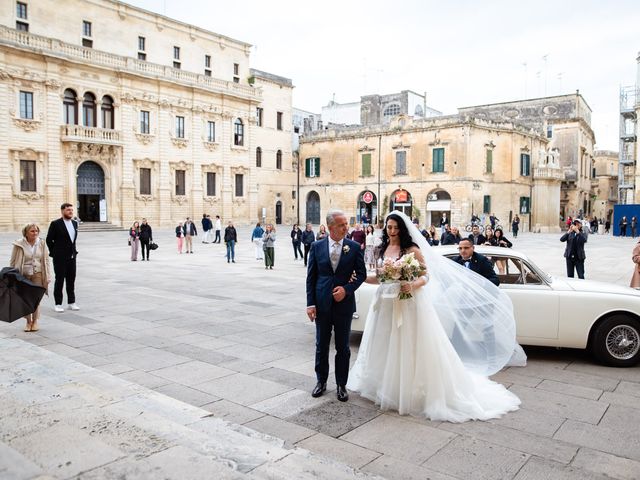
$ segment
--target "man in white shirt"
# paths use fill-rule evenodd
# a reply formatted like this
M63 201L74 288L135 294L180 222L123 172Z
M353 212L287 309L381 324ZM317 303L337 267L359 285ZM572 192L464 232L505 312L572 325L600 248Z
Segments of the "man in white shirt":
M55 275L54 289L55 311L62 314L65 310L62 306L63 294L63 287L66 282L67 301L71 310L77 311L79 308L75 302L75 294L76 258L78 253L76 249L76 243L78 227L78 223L73 219L73 205L69 203L63 203L61 206L61 218L51 222L47 234L46 241L50 254L53 259L53 264Z
M213 242L214 243L221 243L221 220L219 215L216 215L215 225L214 230L215 228L215 238Z

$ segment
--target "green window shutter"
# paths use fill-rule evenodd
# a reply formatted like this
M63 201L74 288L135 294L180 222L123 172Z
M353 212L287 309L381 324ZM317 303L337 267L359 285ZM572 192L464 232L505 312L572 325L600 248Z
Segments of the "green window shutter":
M319 177L320 175L320 158L318 157L316 158L315 159L315 170L314 175L315 177Z
M490 195L484 195L483 200L483 213L490 213L491 211L491 199Z
M434 148L432 153L433 159L432 172L437 173L444 172L444 148Z
M363 154L362 157L362 176L370 176L371 174L371 154Z
M487 149L486 154L486 173L492 173L493 150L489 149Z
M311 171L310 166L311 160L312 159L309 158L305 159L305 175L306 177L310 177L311 175Z
M529 176L530 174L530 155L528 154L523 154L525 153L521 154L521 176Z

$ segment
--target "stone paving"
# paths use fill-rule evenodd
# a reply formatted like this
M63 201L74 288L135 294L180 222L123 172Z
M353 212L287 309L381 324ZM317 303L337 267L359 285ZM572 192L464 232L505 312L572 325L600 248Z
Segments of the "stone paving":
M304 268L301 261L294 261L287 227L279 228L275 270L266 272L262 263L255 260L248 227L239 229L236 264L226 263L223 246L195 243L195 254L177 254L172 231L155 232L160 247L149 262L130 262L125 232L82 233L79 242L77 301L82 310L55 315L50 297L45 300L41 330L37 333L22 333L23 321L0 326L0 336L22 339L34 345L206 411L218 418L282 439L286 447L297 446L355 468L391 479L583 479L601 478L636 479L640 477L640 368L614 369L596 365L584 351L526 348L530 362L526 368L508 368L494 377L523 399L522 409L495 421L458 424L434 422L379 411L372 403L353 394L346 405L335 400L335 390L316 400L309 393L315 382L313 370L314 327L305 317ZM627 284L631 275L634 240L591 235L587 247L586 278ZM540 267L555 275L564 275L563 246L556 235L525 234L516 239L514 247L527 253ZM14 235L0 233L0 243L7 259ZM354 335L352 342L354 360L360 336Z

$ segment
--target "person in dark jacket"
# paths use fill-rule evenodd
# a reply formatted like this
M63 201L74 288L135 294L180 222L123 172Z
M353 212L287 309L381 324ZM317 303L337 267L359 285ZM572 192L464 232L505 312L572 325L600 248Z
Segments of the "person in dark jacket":
M176 228L175 231L177 241L177 245L179 254L182 254L183 245L184 241L184 229L183 224L181 221Z
M192 239L193 236L197 236L197 230L195 224L191 221L189 217L187 217L186 221L183 226L183 232L185 240L186 252L184 253L189 253L193 254L193 250Z
M294 224L292 230L290 234L294 252L295 260L298 260L298 253L302 260L304 256L301 248L302 240L302 232L299 227L298 224Z
M203 233L203 238L202 243L211 243L212 228L213 228L212 222L210 218L207 214L203 214L202 220L201 221Z
M227 251L226 255L228 264L230 262L235 263L235 245L237 242L237 234L236 230L231 221L229 221L224 233L224 239L226 246Z
M566 260L567 274L568 278L574 278L574 268L577 273L579 279L584 279L584 262L586 257L584 249L584 245L587 241L587 238L581 230L581 220L575 220L569 228L567 232L561 236L560 241L567 243L564 254Z
M625 237L626 237L627 233L627 228L628 222L626 216L623 216L619 222L620 236Z
M512 231L514 238L517 238L518 233L519 229L520 219L518 215L516 214L512 222Z
M480 231L480 227L477 225L473 225L472 229L472 233L469 236L470 241L475 245L482 245L486 242L486 238Z
M78 233L78 224L73 218L73 205L69 203L62 203L61 208L61 218L51 222L47 232L46 243L49 250L49 254L53 259L53 264L55 276L54 288L55 312L60 313L65 312L62 306L63 294L63 287L66 281L67 301L71 310L76 311L80 309L76 304L74 284L76 276L76 258L78 253L76 249L76 241Z
M499 280L495 272L491 261L486 257L475 252L473 241L469 238L463 238L459 243L458 249L460 253L457 257L452 258L452 260L482 276L497 286L499 286Z
M315 240L315 235L313 231L311 223L307 223L305 229L302 233L301 238L302 243L304 247L304 266L307 266L308 255L312 244Z
M142 255L142 261L145 261L145 249L146 251L146 260L149 261L149 244L153 241L152 234L152 229L148 223L146 218L143 218L140 227L139 240L140 240Z
M494 233L495 245L499 247L508 248L512 248L512 243L505 237L502 228L497 228ZM507 259L496 259L496 264L498 268L500 274L506 274L506 269Z

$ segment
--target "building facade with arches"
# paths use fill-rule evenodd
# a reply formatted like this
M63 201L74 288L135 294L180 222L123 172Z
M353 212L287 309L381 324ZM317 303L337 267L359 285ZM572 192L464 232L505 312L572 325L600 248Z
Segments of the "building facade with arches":
M204 212L244 224L262 220L275 222L278 211L282 223L295 219L295 167L291 146L291 80L250 68L251 45L113 0L66 0L63 13L54 2L39 3L27 1L8 3L0 11L0 145L0 230L16 230L30 220L45 225L60 214L60 203L74 203L80 220L106 222L123 227L145 216L154 226L170 226L186 217L199 218Z
M549 141L536 130L507 122L499 122L459 115L422 119L399 115L386 125L328 130L312 133L301 140L300 157L302 178L300 192L302 218L317 219L319 210L321 223L330 208L344 209L353 223L361 221L363 213L371 221L375 221L391 210L400 210L418 219L421 225L440 225L441 219L452 225L466 227L474 213L488 222L489 214L494 213L507 230L514 215L519 214L521 230L552 232L559 231L560 188L563 177L561 168L549 147Z

